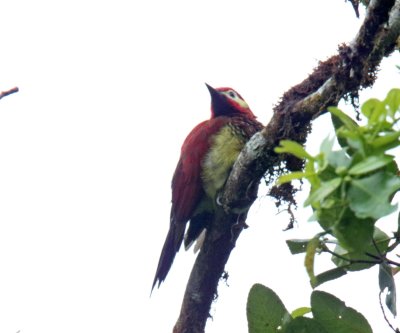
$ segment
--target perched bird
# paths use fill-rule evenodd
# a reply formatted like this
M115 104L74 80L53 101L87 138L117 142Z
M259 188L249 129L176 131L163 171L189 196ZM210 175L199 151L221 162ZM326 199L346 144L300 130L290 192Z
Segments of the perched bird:
M170 218L170 226L160 257L152 288L158 283L158 287L164 281L170 269L176 254L179 250L183 241L187 250L191 245L210 224L217 204L217 197L219 190L223 187L240 152L252 135L262 129L262 125L258 121L243 98L233 89L224 87L215 89L206 84L211 96L211 118L198 124L189 134L182 145L181 154L172 181L172 204ZM185 234L186 226L189 221L189 226Z

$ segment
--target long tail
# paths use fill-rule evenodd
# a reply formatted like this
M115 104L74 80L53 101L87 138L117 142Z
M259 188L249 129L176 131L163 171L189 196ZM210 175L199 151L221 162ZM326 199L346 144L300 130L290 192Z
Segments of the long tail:
M175 227L171 226L169 230L165 241L162 249L156 272L151 291L152 292L158 281L158 288L165 279L171 267L175 257L176 253L178 252L182 242L184 229L181 231Z

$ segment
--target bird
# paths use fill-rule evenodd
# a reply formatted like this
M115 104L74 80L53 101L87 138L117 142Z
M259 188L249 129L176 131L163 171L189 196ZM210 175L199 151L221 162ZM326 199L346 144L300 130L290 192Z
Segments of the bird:
M218 203L218 193L222 189L237 158L245 144L256 132L260 131L263 127L240 94L233 89L228 87L214 88L206 83L211 99L211 117L195 126L183 142L180 157L173 175L171 186L172 192L172 200L169 229L162 249L152 287L152 291L156 284L160 285L165 279L183 242L186 250L209 228L211 222Z

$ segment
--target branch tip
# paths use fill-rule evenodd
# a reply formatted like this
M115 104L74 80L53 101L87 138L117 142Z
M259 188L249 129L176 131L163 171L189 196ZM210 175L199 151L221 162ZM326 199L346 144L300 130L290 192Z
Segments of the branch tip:
M19 88L17 87L13 87L15 88L12 88L8 90L4 91L0 93L0 99L2 99L2 98L17 92L19 91Z

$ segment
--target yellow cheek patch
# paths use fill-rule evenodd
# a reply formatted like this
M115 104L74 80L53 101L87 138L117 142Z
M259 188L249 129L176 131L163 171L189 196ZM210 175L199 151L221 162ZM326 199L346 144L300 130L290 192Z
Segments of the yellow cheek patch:
M246 109L250 108L249 107L247 103L235 92L232 90L228 91L223 91L222 94L223 94L230 100L239 106L239 108ZM233 97L232 95L233 93Z
M239 104L242 108L249 108L248 104L242 99L238 98L239 99L235 99L235 102Z

